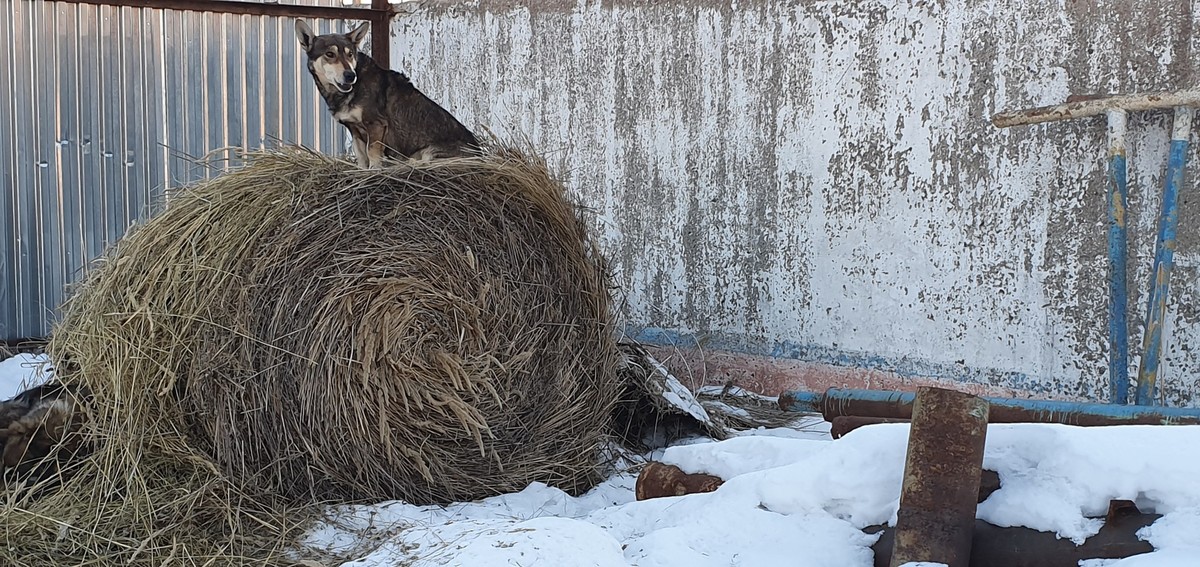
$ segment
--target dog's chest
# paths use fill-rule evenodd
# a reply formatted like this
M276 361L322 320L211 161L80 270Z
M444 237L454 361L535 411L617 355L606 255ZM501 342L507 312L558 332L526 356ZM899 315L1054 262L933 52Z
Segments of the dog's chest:
M351 105L334 113L334 118L344 124L358 124L362 122L363 118L363 108L358 105Z

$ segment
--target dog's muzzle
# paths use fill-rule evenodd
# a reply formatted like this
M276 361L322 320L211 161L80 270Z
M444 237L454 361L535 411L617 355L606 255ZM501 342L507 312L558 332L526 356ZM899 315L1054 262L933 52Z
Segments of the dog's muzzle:
M346 93L350 92L357 79L356 72L347 70L343 74L342 81L339 82L337 86L341 92Z

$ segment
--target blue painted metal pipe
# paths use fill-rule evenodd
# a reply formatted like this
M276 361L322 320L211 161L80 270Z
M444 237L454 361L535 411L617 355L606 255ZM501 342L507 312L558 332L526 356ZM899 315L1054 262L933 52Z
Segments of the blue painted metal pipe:
M1159 230L1147 308L1142 360L1139 371L1136 395L1136 403L1140 405L1153 405L1155 401L1155 387L1159 368L1162 345L1162 327L1165 319L1170 277L1173 266L1173 255L1176 245L1176 230L1178 223L1178 192L1182 184L1193 110L1189 107L1177 107L1175 111L1168 165L1158 225Z
M1128 404L1129 378L1128 374L1127 273L1127 236L1126 215L1128 195L1125 137L1127 112L1121 109L1109 109L1107 113L1109 151L1108 216L1109 302L1109 361L1110 403Z
M1147 424L1152 425L1200 425L1200 408L1177 408L1040 400L1027 400L986 397L990 405L989 423L1059 423L1072 425L1089 426ZM821 413L827 421L842 416L856 416L898 419L911 419L915 393L904 392L850 389L830 389L824 393L793 391L786 392L779 397L779 407L786 411Z

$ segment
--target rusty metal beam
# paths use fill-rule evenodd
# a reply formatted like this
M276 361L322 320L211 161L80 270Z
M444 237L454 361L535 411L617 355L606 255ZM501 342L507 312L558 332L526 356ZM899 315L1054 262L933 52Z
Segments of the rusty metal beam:
M379 66L385 69L390 69L390 19L392 13L387 0L371 0L371 9L388 15L382 21L372 21L371 28L371 56Z
M1200 106L1200 91L1189 91L1135 94L1100 97L1085 97L1067 103L1017 111L1003 112L993 115L991 119L993 125L1000 128L1101 115L1111 109L1120 109L1130 111L1165 109L1184 106L1189 107Z
M52 0L61 3L84 4L205 12L252 15L319 18L326 19L346 19L351 20L384 21L390 17L390 10L384 11L374 8L358 8L331 6L298 5L294 4L249 2L230 0Z
M1060 538L1051 532L1043 532L1021 527L1002 528L977 519L974 524L969 567L1077 567L1080 561L1086 559L1118 559L1154 551L1151 544L1138 538L1137 532L1162 517L1157 514L1143 514L1130 505L1124 505L1117 501L1110 508L1109 517L1098 533L1077 547L1072 541ZM875 553L874 567L890 567L895 529L882 526L874 526L863 531L871 534L882 532L880 539L872 546Z
M898 567L910 562L937 562L952 567L968 567L979 492L988 416L988 401L978 397L948 389L921 387L916 396L890 567Z
M370 7L348 7L303 5L280 3L265 3L230 0L52 0L56 2L156 9L284 17L301 17L325 19L364 20L371 23L371 56L381 67L390 68L390 22L394 13L387 0L371 0Z
M1082 426L1098 426L1140 424L1163 425L1200 425L1200 409L1088 403L1042 400L1024 400L988 397L991 423L1058 423ZM830 389L823 393L792 391L783 393L779 398L779 405L783 410L820 413L829 422L839 416L856 416L899 419L911 419L915 394L904 392L846 389Z
M22 338L0 341L0 360L4 359L6 350L12 353L23 352L32 352L42 349L47 343L49 339L45 337L39 338L30 337L26 338Z

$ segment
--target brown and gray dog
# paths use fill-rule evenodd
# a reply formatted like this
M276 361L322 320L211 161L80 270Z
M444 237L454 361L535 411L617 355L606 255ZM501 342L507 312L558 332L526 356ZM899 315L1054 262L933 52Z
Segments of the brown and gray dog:
M67 387L55 380L45 384L31 388L6 401L0 402L0 471L7 477L11 473L21 476L39 479L58 470L60 466L80 453L82 449L78 437L70 435L78 429L80 416L77 411L77 396Z
M379 167L385 157L424 159L473 155L478 154L478 139L453 116L418 90L404 74L382 68L367 55L358 51L358 44L366 37L368 24L364 23L347 34L314 35L312 30L303 20L296 20L296 31L299 43L308 55L308 67L314 78L321 94L335 118L350 130L360 167Z

